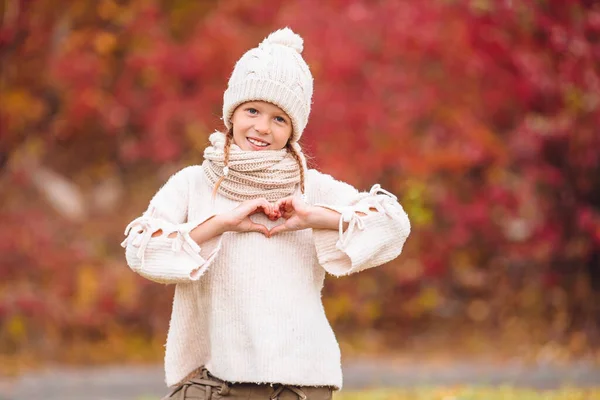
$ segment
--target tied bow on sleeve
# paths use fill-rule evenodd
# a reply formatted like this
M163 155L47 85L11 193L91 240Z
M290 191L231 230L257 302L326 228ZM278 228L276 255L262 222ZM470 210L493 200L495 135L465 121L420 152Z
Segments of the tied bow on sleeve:
M398 207L397 197L388 191L382 188L379 184L375 184L368 193L364 193L355 200L353 205L343 207L339 207L321 204L316 205L331 209L340 213L341 215L339 222L339 240L336 246L341 249L346 247L356 230L364 231L365 227L364 217L376 212L394 219L401 218L402 209ZM348 223L348 227L344 232L344 223ZM365 214L363 217L359 213Z
M367 202L369 206L374 208L378 211L396 220L402 210L398 209L397 197L388 191L382 188L379 184L375 184L371 189L369 193L369 197L367 198Z
M355 229L364 230L364 222L362 219L355 211L352 207L350 207L343 210L338 211L339 212L341 211L341 216L339 222L339 242L338 246L342 247L342 248L346 246L353 233ZM348 227L345 232L343 228L345 223L349 223Z
M130 241L132 246L138 249L136 254L142 261L142 265L144 265L144 259L146 248L153 237L152 235L158 231L162 231L161 235L155 237L165 236L172 241L170 249L174 252L184 251L195 258L200 262L204 262L200 255L201 247L190 237L190 230L196 225L188 224L175 225L156 218L145 216L141 216L131 222L126 228L124 233L127 237L120 245L126 249ZM175 237L169 237L172 233L176 233Z

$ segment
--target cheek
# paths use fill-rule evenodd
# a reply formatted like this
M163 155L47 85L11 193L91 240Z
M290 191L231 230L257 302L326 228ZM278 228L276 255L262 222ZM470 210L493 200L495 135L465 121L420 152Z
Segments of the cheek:
M239 137L244 136L248 129L248 124L243 121L237 121L237 123L234 122L232 123L233 127L233 133L234 137L237 136Z
M285 127L280 130L279 135L282 141L286 142L290 139L292 132L292 131L291 127Z
M276 137L277 143L281 146L285 146L287 143L291 135L290 135L288 130L282 130L278 132Z
M240 146L241 139L242 139L244 135L242 133L240 129L235 127L235 125L234 124L233 133L233 143L239 146Z

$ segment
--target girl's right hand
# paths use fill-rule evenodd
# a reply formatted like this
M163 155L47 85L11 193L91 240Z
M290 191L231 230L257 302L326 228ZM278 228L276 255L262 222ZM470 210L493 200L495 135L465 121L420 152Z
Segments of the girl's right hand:
M225 225L227 231L240 232L259 232L264 234L265 236L270 237L269 229L264 225L253 222L249 217L254 214L259 213L263 213L272 220L276 220L281 216L279 210L265 199L260 199L248 200L242 203L234 209L222 215Z

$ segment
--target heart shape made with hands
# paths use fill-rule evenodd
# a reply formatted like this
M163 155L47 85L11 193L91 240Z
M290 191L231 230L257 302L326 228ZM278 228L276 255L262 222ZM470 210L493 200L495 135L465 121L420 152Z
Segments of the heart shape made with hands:
M276 221L283 218L284 222L269 229L263 225L252 222L252 226L249 226L249 231L257 231L262 233L269 237L282 232L299 230L308 228L308 218L310 210L308 205L298 198L294 197L286 197L278 201L274 204L266 203L255 204L254 208L247 216L262 213L272 221Z

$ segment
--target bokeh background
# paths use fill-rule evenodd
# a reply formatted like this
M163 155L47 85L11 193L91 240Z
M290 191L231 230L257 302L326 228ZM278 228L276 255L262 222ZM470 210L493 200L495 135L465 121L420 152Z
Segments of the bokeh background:
M412 233L401 256L388 265L345 278L327 278L323 301L346 356L361 354L451 358L477 356L544 362L565 362L600 358L600 3L589 0L387 0L231 0L1 0L0 15L0 373L14 373L48 362L75 363L155 362L161 360L174 288L143 280L127 268L120 244L126 224L145 209L149 200L171 173L189 164L200 163L209 133L221 127L222 95L236 59L274 30L288 25L305 38L305 58L315 77L314 106L302 144L314 167L365 190L377 182L397 195L412 220Z

